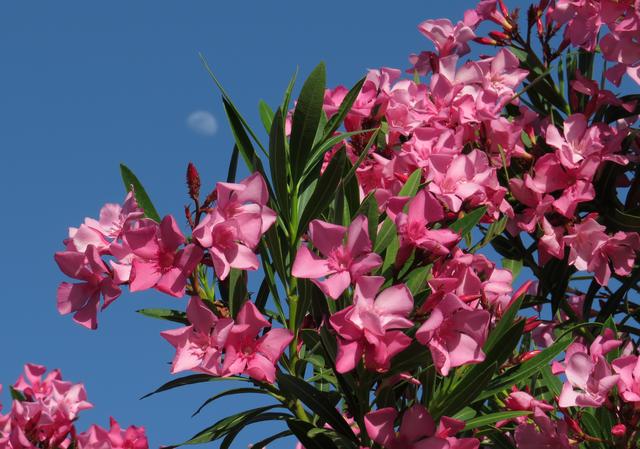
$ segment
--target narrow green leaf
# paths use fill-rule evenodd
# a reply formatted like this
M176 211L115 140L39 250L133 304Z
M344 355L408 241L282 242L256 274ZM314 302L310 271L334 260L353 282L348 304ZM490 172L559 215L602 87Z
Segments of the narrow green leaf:
M346 160L345 150L341 148L332 158L326 170L321 176L309 201L301 216L298 229L298 237L305 231L309 222L320 215L329 205L335 198L336 191L339 183L342 177Z
M286 430L281 432L280 432L255 443L251 447L251 449L263 449L269 444L277 440L294 434L290 430Z
M322 113L322 109L326 80L326 72L324 63L320 63L311 73L305 82L302 88L293 114L292 127L290 142L290 158L292 162L292 173L295 182L303 172L307 162L308 157L313 147L316 134Z
M502 263L503 268L507 269L512 273L514 281L517 278L523 267L523 261L520 259L511 259L503 258Z
M228 396L242 394L269 394L266 390L257 388L237 388L223 391L209 398L200 405L192 415L192 418L198 414L207 406L218 399Z
M488 425L494 424L499 421L510 419L522 416L530 415L533 412L527 411L504 411L480 416L467 420L463 431L471 430Z
M26 401L26 397L25 396L21 391L17 390L12 386L9 386L10 395L11 399L17 401L22 402Z
M282 373L278 373L278 384L281 390L290 396L299 400L313 412L323 421L330 425L334 430L355 441L358 441L351 428L337 410L334 402L328 399L327 393L321 391L303 380L299 378Z
M484 399L490 397L496 393L526 380L539 373L540 369L548 364L557 356L566 349L572 340L569 336L565 336L557 341L553 344L534 357L524 362L514 369L496 378L490 383L485 391L480 395L478 399Z
M263 125L267 133L269 133L271 129L272 123L274 116L274 112L267 103L260 99L259 106L259 114Z
M284 123L280 109L278 109L274 117L270 131L269 146L269 162L271 174L271 178L275 189L277 202L285 223L289 223L290 219L290 193L288 189L288 167L289 161L287 155Z
M143 399L155 394L179 387L192 384L208 382L212 382L230 380L235 380L239 381L250 382L250 380L248 379L236 376L222 377L217 377L205 374L194 374L172 380L164 384L152 392L145 395L139 399Z
M237 114L237 111L227 99L222 97L224 107L234 138L237 147L244 160L247 167L251 172L259 171L264 176L264 171L262 163L254 148L250 138L240 118Z
M452 223L449 227L450 230L457 232L463 237L470 233L473 229L480 221L485 215L487 210L486 206L481 206L466 214L466 215Z
M161 219L157 211L151 201L146 191L134 173L124 164L120 164L121 176L126 189L129 192L133 190L138 205L142 208L146 217L159 223Z
M288 426L291 431L306 449L340 449L330 438L323 434L313 434L313 436L309 435L312 430L317 429L316 427L309 423L298 419L290 419L286 421Z
M234 145L230 162L228 169L227 180L226 182L231 183L235 183L237 170L238 161L239 153L238 146Z
M136 312L148 317L159 319L166 320L183 324L188 325L190 324L184 312L172 309L149 308L137 310Z
M246 301L248 296L247 287L247 272L239 269L231 268L227 279L228 283L228 296L227 300L231 316L235 318L242 306Z
M490 365L476 365L467 371L467 375L449 391L437 395L436 402L431 411L434 417L448 416L452 415L474 401L479 394L487 385L491 379L497 368L496 362Z
M252 419L268 411L277 407L282 407L279 405L269 405L248 410L229 416L204 429L185 442L169 447L173 448L184 445L188 445L205 443L216 440L237 429L245 426Z

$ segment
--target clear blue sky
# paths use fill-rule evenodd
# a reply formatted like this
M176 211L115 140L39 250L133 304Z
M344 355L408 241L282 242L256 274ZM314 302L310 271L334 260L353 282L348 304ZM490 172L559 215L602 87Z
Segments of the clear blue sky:
M56 314L55 291L62 277L52 259L69 227L78 225L87 215L96 216L103 202L120 202L124 195L117 164L125 161L141 178L161 214L172 213L179 217L186 200L183 175L188 161L195 161L207 187L224 178L232 144L217 92L199 63L198 52L203 52L242 111L257 126L259 98L276 105L297 65L303 78L321 59L327 63L329 85L354 83L369 68L384 66L407 68L407 54L432 47L415 28L425 18L449 17L458 21L464 10L476 4L470 0L385 2L356 0L241 2L205 1L174 2L164 1L58 2L21 0L0 5L0 54L3 60L0 78L0 191L3 209L0 225L5 244L0 273L2 289L0 383L12 384L26 361L61 368L66 379L84 382L96 409L86 412L79 425L84 429L91 421L106 426L110 414L123 423L145 425L152 447L179 442L228 413L252 406L250 397L219 402L194 419L189 416L201 401L222 388L222 384L188 387L141 401L137 398L171 378L168 367L173 351L157 333L172 325L138 316L133 310L144 307L182 307L185 303L153 292L125 294L100 317L100 329L93 333ZM196 110L208 110L218 119L219 131L213 136L198 135L186 126L187 115ZM239 437L234 447L242 448L268 434L264 426L256 426ZM291 447L287 440L271 448ZM6 392L2 402L8 406Z

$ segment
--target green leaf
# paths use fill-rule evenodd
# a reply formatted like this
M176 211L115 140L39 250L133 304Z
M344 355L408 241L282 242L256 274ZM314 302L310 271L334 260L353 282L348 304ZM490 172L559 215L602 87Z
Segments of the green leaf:
M540 369L542 380L541 383L545 386L549 392L548 399L552 400L560 395L562 386L562 382L557 376L553 375L552 371L550 366L545 366Z
M279 404L260 407L244 411L227 417L204 429L185 442L169 447L173 448L184 445L198 444L205 443L216 440L237 429L243 427L249 423L249 421L268 411L277 407L282 407Z
M274 112L267 103L260 99L259 106L259 114L263 125L267 133L269 133L271 129L272 123L274 116Z
M291 431L306 449L340 449L329 437L324 434L313 433L313 437L309 435L316 427L309 423L298 419L290 419L286 421L288 426Z
M143 210L146 217L159 223L161 219L144 188L133 172L124 164L120 164L121 176L127 191L129 192L133 190L137 203Z
M283 119L285 119L288 113L291 100L292 93L297 77L298 71L297 67L295 71L289 82L284 95L282 104L280 108L283 115Z
M451 390L444 392L440 391L434 400L435 404L431 408L431 412L434 417L438 418L442 416L451 416L469 404L471 404L484 389L490 381L497 368L497 363L484 366L484 364L476 365L467 371L463 379L454 386Z
M227 99L223 97L223 103L226 114L227 115L234 139L239 151L242 156L245 163L250 172L258 171L266 178L261 160L257 154L236 109Z
M290 142L290 157L292 164L292 173L295 182L303 172L307 162L308 157L314 145L315 136L321 119L324 94L326 82L325 65L321 62L311 73L305 82L302 88L293 114L292 127Z
M478 399L482 399L490 397L496 393L526 380L539 373L540 369L548 364L557 356L566 349L572 340L570 336L565 336L557 341L534 357L524 362L514 369L496 378L490 383L485 391L480 395Z
M212 382L230 380L235 380L247 382L251 382L248 379L236 376L222 377L217 377L205 374L194 374L172 380L164 384L152 392L145 395L139 399L143 399L155 394L179 387L192 384L208 382Z
M219 449L229 449L235 438L239 435L241 431L245 429L248 425L260 422L269 421L285 420L293 416L291 414L285 413L271 412L273 413L263 413L254 417L250 417L244 422L242 426L237 427L233 430L228 432L223 440L220 444Z
M466 215L452 223L449 227L451 230L458 233L463 237L470 233L473 229L480 221L485 215L487 210L486 206L481 206L466 214Z
M351 428L337 410L335 406L335 402L331 401L326 393L319 390L302 379L282 373L278 373L278 384L281 390L291 397L298 399L322 420L332 427L336 431L357 442L357 439Z
M353 86L345 96L336 114L332 116L325 126L324 131L324 136L331 136L339 127L350 110L358 96L367 77L363 77Z
M136 310L136 312L148 317L159 319L166 320L183 324L188 325L190 324L184 312L172 309L150 308Z
M512 326L526 296L523 294L512 303L507 310L505 310L502 316L493 330L489 334L489 335L484 346L485 353L491 351L498 343L502 337Z
M305 231L309 222L320 215L329 205L335 198L337 188L343 174L346 158L344 147L333 156L326 170L321 176L309 201L303 212L299 222L298 233L298 237Z
M274 441L294 434L290 430L286 430L273 435L253 444L250 449L263 449L269 444Z
M512 273L514 281L517 278L523 267L523 261L520 259L511 259L503 258L502 263L503 268L507 269Z
M465 407L459 411L453 416L452 417L459 420L465 421L465 422L470 420L476 416L477 415L477 411L476 410L472 408L467 406L468 407Z
M265 276L259 288L257 295L256 295L254 303L258 310L263 311L268 299L269 291L270 293L269 281L267 276Z
M228 169L227 180L226 182L231 183L235 183L237 170L239 152L237 144L234 146Z
M413 270L407 277L406 284L409 289L414 296L425 289L427 287L426 282L431 272L432 264L427 266L419 267Z
M246 387L248 388L237 388L223 391L209 398L200 405L197 409L192 415L193 417L200 413L205 407L218 399L228 396L240 394L269 394L269 392L263 389Z
M238 269L231 268L228 278L228 296L227 300L231 316L235 318L242 306L246 301L248 297L247 286L247 271Z
M472 430L480 427L493 424L499 421L510 419L522 416L530 415L533 412L527 411L505 411L479 416L468 420L463 430L464 431Z
M583 430L585 430L587 434L593 437L607 440L611 440L611 427L604 429L600 426L605 423L600 423L597 418L588 411L585 411L580 417L580 424ZM614 445L605 445L603 442L591 441L589 443L589 447L594 447L604 449L614 447Z
M290 220L290 200L289 202L290 193L288 189L288 166L289 162L286 152L286 141L284 123L280 109L278 109L275 116L270 130L269 147L269 162L271 174L271 178L275 189L277 200L281 215L287 224Z
M17 401L22 402L26 401L26 397L24 395L21 391L17 390L12 386L9 386L10 396L12 400L16 400Z
M430 349L414 340L406 349L393 358L393 362L391 366L390 375L404 372L413 372L419 368L428 366L431 362Z

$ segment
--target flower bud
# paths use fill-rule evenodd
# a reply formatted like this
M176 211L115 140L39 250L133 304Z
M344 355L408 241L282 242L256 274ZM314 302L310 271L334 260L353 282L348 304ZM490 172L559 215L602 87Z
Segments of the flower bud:
M491 45L496 46L500 44L495 40L487 37L477 37L473 39L476 43L477 43L485 45Z
M611 434L615 436L616 437L623 437L626 433L627 430L625 425L621 423L614 425L611 429Z
M200 190L201 183L199 174L194 164L190 162L187 169L187 184L189 192L189 196L195 201L199 198Z

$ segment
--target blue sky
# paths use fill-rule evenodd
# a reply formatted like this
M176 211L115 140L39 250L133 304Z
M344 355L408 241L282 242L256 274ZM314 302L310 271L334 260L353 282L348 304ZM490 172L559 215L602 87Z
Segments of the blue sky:
M185 201L184 172L188 161L197 163L206 189L225 176L232 143L218 94L199 62L198 52L203 52L240 109L258 129L257 103L261 99L276 105L297 65L303 78L321 59L327 63L329 85L352 84L370 68L385 66L407 68L407 54L432 47L415 29L423 19L445 17L457 20L474 2L469 0L380 2L367 0L309 2L293 1L263 2L168 1L54 2L14 1L0 5L0 52L2 56L0 116L0 194L4 209L0 225L5 241L1 278L0 340L4 349L0 363L0 384L12 384L27 361L61 368L66 379L84 382L95 409L85 413L79 427L95 422L106 427L110 414L123 423L145 425L152 447L179 442L230 412L254 406L252 397L217 403L193 420L189 415L202 401L222 388L222 384L190 387L140 401L138 397L170 379L168 367L173 351L157 333L172 326L136 315L135 310L144 307L182 307L183 302L151 292L124 295L100 316L100 329L94 333L78 326L55 311L55 289L63 278L53 261L53 253L59 249L69 226L76 226L87 216L96 216L103 203L121 201L124 195L117 164L124 162L139 175L161 214L172 213L179 217ZM219 130L213 135L198 133L188 126L187 119L195 111L208 111L216 117ZM270 430L257 426L240 437L234 447L242 448ZM290 440L272 448L292 446Z

